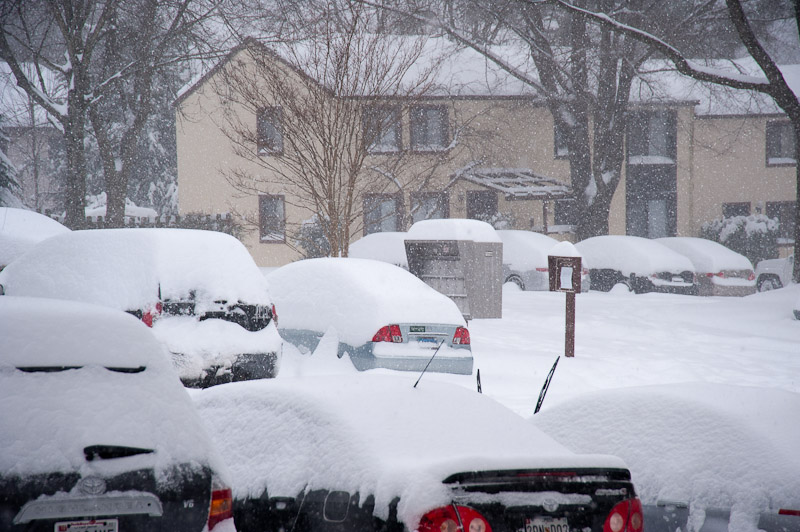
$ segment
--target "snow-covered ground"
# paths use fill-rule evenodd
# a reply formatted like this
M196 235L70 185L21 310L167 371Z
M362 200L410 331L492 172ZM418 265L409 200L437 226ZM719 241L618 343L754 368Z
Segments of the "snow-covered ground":
M625 292L592 292L576 295L576 356L568 359L562 356L543 405L543 409L585 392L601 389L690 382L707 382L776 388L800 393L800 321L792 319L792 306L800 295L800 286L794 286L741 298L703 297L653 293L636 295ZM532 416L541 387L556 358L564 353L565 294L550 292L524 292L507 283L503 293L503 318L469 321L475 368L480 369L483 392L525 417ZM317 366L307 357L302 357L288 346L280 374L296 375ZM444 380L475 388L475 376L431 374L422 378ZM335 363L326 368L337 372ZM417 376L408 375L413 384ZM324 341L318 351L324 351Z

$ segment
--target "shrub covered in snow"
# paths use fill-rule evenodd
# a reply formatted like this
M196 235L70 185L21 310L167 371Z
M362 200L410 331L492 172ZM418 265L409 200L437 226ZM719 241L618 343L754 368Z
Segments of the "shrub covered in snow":
M700 236L719 243L745 256L754 264L764 259L777 257L778 221L761 214L745 216L738 216L714 220L703 224Z

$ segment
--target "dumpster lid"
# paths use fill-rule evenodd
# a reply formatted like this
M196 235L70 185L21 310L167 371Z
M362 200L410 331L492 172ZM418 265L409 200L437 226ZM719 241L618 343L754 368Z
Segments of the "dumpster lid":
M470 219L451 219L439 219L425 220L414 223L407 233L406 240L466 240L478 242L502 242L494 228L486 222Z

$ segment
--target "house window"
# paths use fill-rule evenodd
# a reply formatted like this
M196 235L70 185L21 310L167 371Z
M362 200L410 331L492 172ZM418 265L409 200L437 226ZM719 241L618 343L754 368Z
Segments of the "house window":
M260 242L285 242L285 200L283 195L259 195L259 218Z
M411 194L411 213L413 222L429 219L440 219L449 217L449 207L448 194L445 192L419 192Z
M739 216L749 216L750 212L751 206L749 202L737 202L735 203L723 203L722 207L723 213L723 218L729 218Z
M796 164L796 158L794 142L794 132L790 122L786 121L769 121L766 126L766 149L767 165L792 165Z
M410 108L410 136L412 149L418 151L426 151L445 150L448 144L448 114L447 107L443 106L418 106Z
M399 199L397 195L383 194L372 194L366 196L364 200L364 233L369 234L378 232L399 231L400 226L399 205Z
M766 207L766 215L770 218L777 219L779 224L778 231L778 238L788 240L794 240L796 203L791 201L784 201L782 202L767 202Z
M577 224L578 215L577 206L577 202L573 199L563 199L555 201L554 208L554 225L560 226L561 225L571 226Z
M554 157L557 159L569 157L568 138L565 126L560 121L554 121Z
M466 191L466 217L470 219L475 219L490 222L492 222L498 213L498 200L496 191L488 191L481 190L477 191Z
M379 153L396 152L401 149L401 127L400 108L397 106L371 106L365 109L363 128L365 141L370 153Z
M628 165L641 165L645 164L656 165L674 165L676 157L676 115L674 111L664 110L644 111L630 113L628 120L627 145L628 149Z
M262 156L277 155L281 155L283 151L282 108L278 107L269 107L259 111L257 115L257 144L258 154Z

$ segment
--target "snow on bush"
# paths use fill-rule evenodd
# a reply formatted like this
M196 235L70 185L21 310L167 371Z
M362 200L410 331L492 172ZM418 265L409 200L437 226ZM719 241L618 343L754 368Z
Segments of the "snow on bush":
M366 235L357 241L352 243L349 248L349 257L378 260L389 263L403 268L408 270L408 263L406 254L405 241L408 233L402 232L379 232Z
M764 259L777 258L777 242L779 225L777 220L762 214L755 214L747 216L737 216L719 219L704 223L701 229L700 237L720 243L736 252L746 256L754 265Z
M0 268L5 266L41 241L52 236L70 231L65 226L47 216L29 210L14 208L0 207Z

